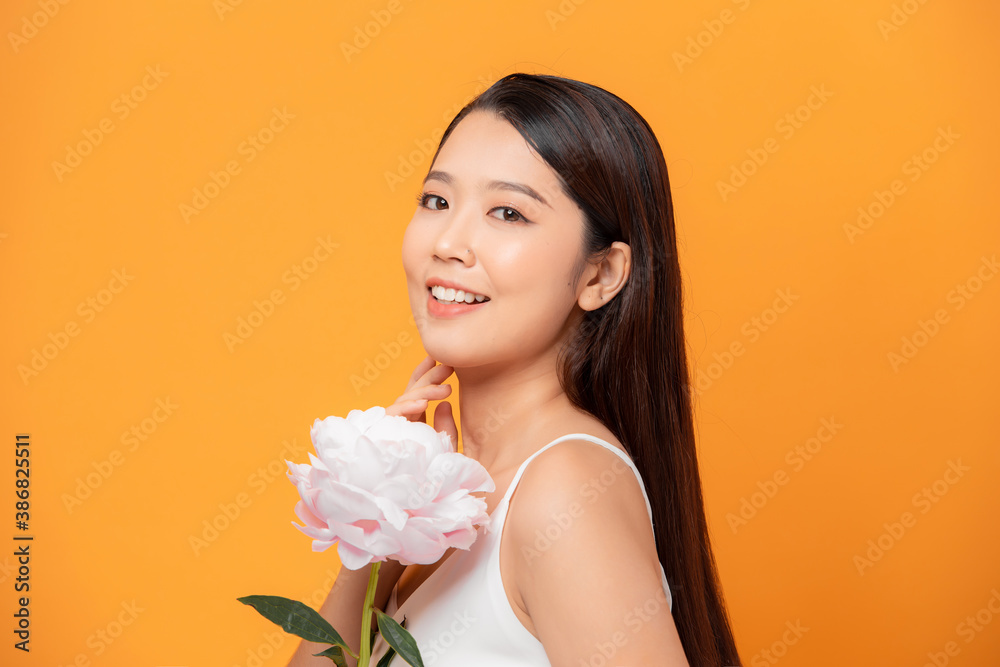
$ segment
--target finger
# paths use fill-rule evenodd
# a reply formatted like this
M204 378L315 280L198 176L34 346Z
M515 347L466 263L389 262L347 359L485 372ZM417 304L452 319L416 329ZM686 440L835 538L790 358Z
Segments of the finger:
M458 451L457 447L458 443L458 428L454 418L450 402L444 401L437 405L434 414L434 429L439 432L443 431L448 434L451 439L453 451Z
M412 400L399 400L390 406L386 408L386 414L390 416L403 416L411 420L426 421L425 413L428 403L428 399L414 399Z
M396 401L403 400L412 400L419 399L440 400L445 398L451 394L453 390L452 386L447 384L430 384L418 387L406 392L398 397Z
M393 416L401 416L411 414L422 409L426 409L427 399L396 399L398 400L386 408L385 407L386 415Z
M422 379L433 384L440 384L454 373L454 367L444 364L440 364L435 366L425 373Z
M454 367L447 365L437 365L427 370L413 385L407 387L407 391L431 385L438 385L454 373Z
M454 371L453 367L445 365L437 365L434 359L428 356L415 370L407 389L411 389L429 384L438 384L450 375Z
M430 384L416 389L413 396L407 396L407 398L427 398L433 401L439 401L450 396L453 390L450 384Z
M426 372L433 368L436 362L430 355L427 355L417 366L411 375L407 388L411 388Z

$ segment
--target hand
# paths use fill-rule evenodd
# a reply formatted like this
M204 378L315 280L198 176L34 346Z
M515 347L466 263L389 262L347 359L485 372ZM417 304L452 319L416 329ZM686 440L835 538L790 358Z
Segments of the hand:
M390 406L386 408L386 415L404 416L411 421L418 421L427 423L426 410L430 400L441 400L434 411L434 427L436 431L444 431L449 435L457 452L458 429L453 416L451 403L442 400L451 394L452 387L443 383L454 371L453 367L446 365L438 365L435 360L428 355L415 369L411 376L405 392Z

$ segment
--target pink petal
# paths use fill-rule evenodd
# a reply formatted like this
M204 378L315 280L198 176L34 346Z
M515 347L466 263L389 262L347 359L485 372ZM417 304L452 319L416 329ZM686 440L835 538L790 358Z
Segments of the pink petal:
M356 548L342 541L338 545L338 552L343 566L351 570L357 570L367 565L373 561L371 554Z
M327 449L335 450L345 448L349 448L362 432L347 420L333 415L322 420L316 419L310 431L310 436L316 452L322 457Z
M309 509L305 502L300 500L295 506L294 509L295 513L306 525L317 528L325 528L327 527L326 523L317 518Z
M469 549L478 536L477 531L470 528L465 528L459 530L448 532L443 537L445 543L450 547L454 547L465 550Z
M428 475L435 474L442 475L443 479L442 493L449 493L458 489L464 489L469 492L482 491L491 492L495 490L495 484L484 467L479 462L460 453L455 452L437 456L428 468Z
M350 411L347 416L346 421L361 434L365 433L375 424L385 420L393 420L397 417L387 417L385 408L380 406L375 406L363 411L356 409ZM404 417L398 417L401 419L407 419Z
M327 521L333 519L345 523L350 523L362 519L376 519L380 517L381 511L371 495L363 490L336 482L332 482L323 486L315 502L314 513L319 517Z
M385 479L385 467L380 453L376 447L366 436L361 435L355 443L354 448L354 457L348 465L348 480L355 486L368 490L372 490Z

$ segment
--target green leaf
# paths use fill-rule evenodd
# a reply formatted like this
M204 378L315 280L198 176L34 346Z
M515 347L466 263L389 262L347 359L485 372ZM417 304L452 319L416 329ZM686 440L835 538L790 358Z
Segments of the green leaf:
M376 667L388 667L392 659L395 655L395 649L390 646L386 653L383 657L378 663ZM400 626L405 628L406 621L405 616Z
M395 650L390 647L387 652L383 657L378 663L376 667L388 667L392 659L395 655Z
M327 649L319 653L312 655L319 657L328 657L334 662L337 667L347 667L347 663L343 652L343 648L339 646L332 646Z
M317 612L301 602L278 596L252 595L238 598L238 601L253 607L263 616L274 623L279 625L287 632L312 642L333 644L344 648L353 656L357 656L332 626Z
M406 630L390 616L375 608L380 631L386 642L409 664L413 667L424 667L418 646L410 633Z

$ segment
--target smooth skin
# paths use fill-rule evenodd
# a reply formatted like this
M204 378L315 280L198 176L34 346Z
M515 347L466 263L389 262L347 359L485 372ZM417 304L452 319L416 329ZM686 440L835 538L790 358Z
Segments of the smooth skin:
M617 241L604 256L588 261L583 255L583 213L562 189L558 176L532 149L512 125L490 113L477 110L462 120L442 147L424 185L424 193L404 236L402 257L412 309L427 357L415 369L405 390L386 412L425 422L430 402L439 401L433 416L434 427L458 441L459 430L449 400L453 386L443 383L454 374L458 380L463 453L482 463L496 483L496 491L481 495L492 513L522 462L545 444L567 433L584 432L622 446L604 424L573 406L558 383L557 354L584 313L607 304L626 285L631 261L629 245ZM662 590L659 565L645 502L636 477L614 453L585 440L567 440L543 452L526 469L512 497L501 543L500 568L509 603L524 627L542 643L553 667L577 667L613 651L606 665L688 665ZM322 611L346 637L358 636L360 617L361 572L343 570ZM456 281L491 300L477 310L455 317L434 317L428 310L428 278ZM376 601L383 609L394 584L400 605L451 553L435 564L403 567L391 560L383 564ZM290 665L324 664L310 655L324 647L303 642ZM553 518L567 513L577 507L569 527L560 527ZM558 538L543 544L537 537L555 531L559 527ZM524 185L542 200L527 194Z

